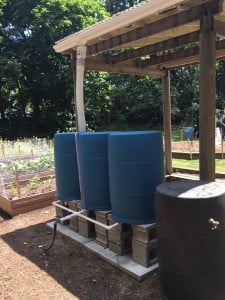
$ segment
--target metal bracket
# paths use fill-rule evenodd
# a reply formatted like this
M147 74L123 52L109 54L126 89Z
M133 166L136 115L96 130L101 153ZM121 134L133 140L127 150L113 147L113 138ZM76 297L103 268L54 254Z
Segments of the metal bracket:
M219 221L215 220L212 218L211 217L208 221L210 225L211 224L212 225L211 230L216 230L218 227L220 223Z

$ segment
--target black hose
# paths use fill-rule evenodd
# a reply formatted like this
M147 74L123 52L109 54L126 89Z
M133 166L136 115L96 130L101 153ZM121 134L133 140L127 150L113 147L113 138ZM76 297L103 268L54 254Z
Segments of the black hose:
M59 219L55 221L53 225L53 235L51 244L47 247L42 246L42 249L45 251L47 251L53 247L55 240L57 228L57 224L59 223Z

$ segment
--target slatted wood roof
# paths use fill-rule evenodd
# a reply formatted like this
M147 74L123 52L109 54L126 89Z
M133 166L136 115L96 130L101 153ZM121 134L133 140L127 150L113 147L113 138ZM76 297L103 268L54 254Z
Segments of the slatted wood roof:
M197 63L199 62L199 46L200 18L204 14L206 19L214 14L214 27L217 34L216 55L217 59L225 59L225 0L150 0L115 15L105 20L69 36L57 42L54 46L55 51L64 54L75 54L78 46L82 45L87 47L87 54L85 68L90 70L134 74L163 76L163 69L171 69Z

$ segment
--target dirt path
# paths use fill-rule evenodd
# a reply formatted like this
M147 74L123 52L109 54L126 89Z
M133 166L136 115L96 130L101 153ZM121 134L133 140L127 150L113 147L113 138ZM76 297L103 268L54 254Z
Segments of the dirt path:
M55 218L55 211L54 207L48 207L14 217L13 219L6 219L6 216L0 211L0 247L1 251L0 258L0 299L15 300L21 299L22 300L66 300L70 299L91 300L111 300L115 299L120 300L135 300L139 299L144 300L161 300L158 274L153 274L140 283L116 268L110 265L85 249L77 243L57 233L57 237L54 246L47 255L39 246L50 243L52 236L51 230L46 225L47 222Z

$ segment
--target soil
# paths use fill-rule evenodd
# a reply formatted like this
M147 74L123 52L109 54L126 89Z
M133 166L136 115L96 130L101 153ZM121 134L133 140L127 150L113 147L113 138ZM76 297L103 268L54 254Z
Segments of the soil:
M1 251L0 262L0 299L15 300L19 299L26 300L44 300L48 299L55 300L68 300L72 299L89 300L135 300L139 299L144 300L162 300L160 289L160 283L158 271L153 273L140 282L93 254L76 242L58 233L57 233L54 246L46 253L41 246L50 244L52 240L52 232L46 224L55 219L55 208L51 206L43 209L39 209L11 218L2 211L0 211L0 247ZM198 140L191 143L187 141L185 142L172 143L172 147L173 151L189 151L198 152Z
M52 240L52 232L46 224L55 219L55 208L51 206L46 208L36 210L10 218L4 213L0 211L0 247L1 251L0 262L0 299L15 300L19 299L26 300L44 300L48 299L55 300L68 300L72 299L89 300L111 300L115 299L120 300L126 299L131 300L161 300L160 285L159 276L158 272L153 273L140 282L93 254L76 242L58 233L57 233L54 246L46 253L41 247L43 245L49 245Z
M175 152L199 152L199 140L194 140L192 141L186 141L172 142L172 151ZM216 153L218 153L225 152L225 143L223 140L223 145L219 144L216 144L215 149Z

